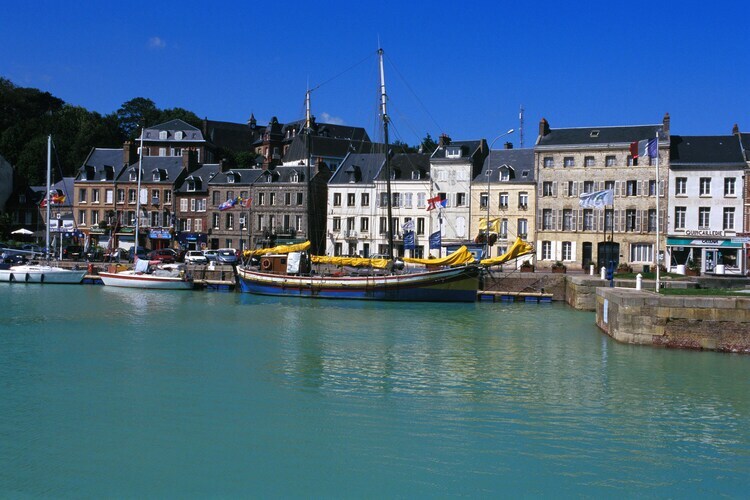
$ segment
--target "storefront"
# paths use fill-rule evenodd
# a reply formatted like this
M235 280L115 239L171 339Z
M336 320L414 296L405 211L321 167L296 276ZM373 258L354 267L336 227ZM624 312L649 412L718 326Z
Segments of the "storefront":
M169 248L172 240L172 236L169 229L150 229L148 235L150 242L150 249L155 250L166 248Z
M207 248L207 233L181 232L177 236L177 240L182 250L202 250Z
M701 273L721 275L744 275L746 271L746 250L742 242L734 241L732 237L716 236L699 236L695 237L667 237L667 251L670 264L668 269L672 272L679 272L693 268L698 269Z

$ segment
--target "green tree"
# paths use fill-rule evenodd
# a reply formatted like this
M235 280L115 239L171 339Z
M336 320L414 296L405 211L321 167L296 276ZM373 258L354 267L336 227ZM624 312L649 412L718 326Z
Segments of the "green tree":
M139 135L139 131L142 126L147 126L154 125L162 121L162 113L151 99L141 97L137 97L122 104L116 113L120 128L124 136L130 139L134 139Z
M437 145L428 132L423 139L421 145L424 153L430 155L437 149Z
M404 142L399 140L397 140L392 143L391 148L392 151L397 154L402 153L414 153L418 152L418 148L410 146Z

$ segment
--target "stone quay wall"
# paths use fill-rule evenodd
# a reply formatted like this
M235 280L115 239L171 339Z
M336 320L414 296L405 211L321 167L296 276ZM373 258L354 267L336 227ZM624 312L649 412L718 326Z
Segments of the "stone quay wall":
M681 348L700 349L730 352L750 353L750 297L706 297L684 296L661 296L651 292L620 288L597 288L596 293L596 323L599 328L619 342Z
M540 292L553 294L552 300L557 301L564 301L566 293L566 274L562 273L540 272L516 272L508 273L494 272L488 277L486 277L481 289L487 291L522 292Z

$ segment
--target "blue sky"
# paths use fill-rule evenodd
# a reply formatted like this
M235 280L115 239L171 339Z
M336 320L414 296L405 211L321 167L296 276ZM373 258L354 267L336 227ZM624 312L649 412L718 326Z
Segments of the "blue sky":
M0 74L18 85L42 88L73 104L104 113L115 111L123 102L138 96L152 98L160 108L183 107L212 119L244 123L252 112L261 124L276 116L283 122L303 118L305 89L326 82L312 94L312 109L318 120L364 126L377 139L377 45L379 39L386 53L386 77L394 137L415 145L428 131L435 138L443 131L456 140L494 137L511 127L517 129L519 106L525 107L525 146L534 144L540 118L546 117L553 128L659 123L669 111L674 134L695 135L729 134L734 123L750 132L750 72L747 61L750 45L750 7L744 2L442 2L203 2L162 0L158 2L24 1L0 0ZM517 132L509 138L518 145Z

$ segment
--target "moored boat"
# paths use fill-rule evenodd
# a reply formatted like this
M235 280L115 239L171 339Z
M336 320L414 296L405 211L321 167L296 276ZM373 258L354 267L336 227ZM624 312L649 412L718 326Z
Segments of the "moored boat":
M137 260L135 269L118 272L99 272L99 276L105 286L128 288L178 290L185 290L192 289L194 285L193 280L186 271L186 267L182 264L166 264L151 266L148 260Z
M53 266L41 264L27 264L13 266L8 269L0 269L0 282L34 283L75 284L81 283L86 273L86 270L74 270Z

